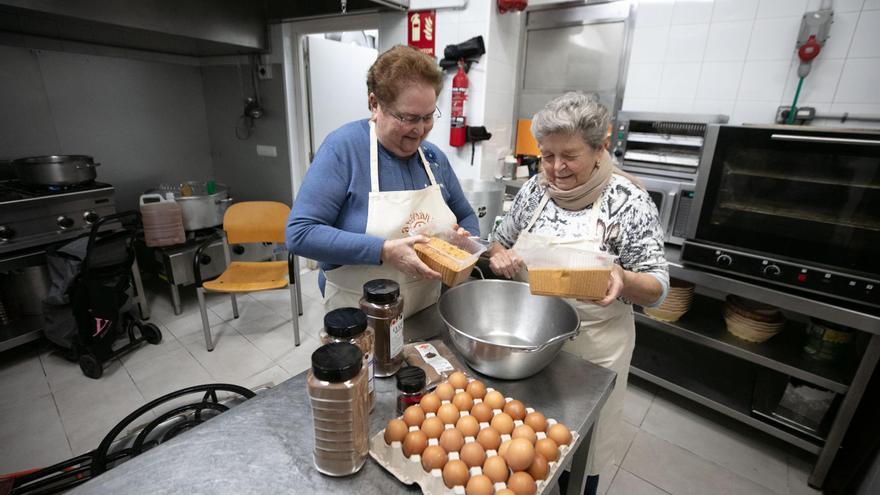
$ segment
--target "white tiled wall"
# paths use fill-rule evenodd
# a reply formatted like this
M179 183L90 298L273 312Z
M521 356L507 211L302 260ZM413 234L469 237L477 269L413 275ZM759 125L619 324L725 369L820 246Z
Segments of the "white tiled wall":
M755 122L772 123L777 106L790 104L797 86L797 59L794 45L803 13L818 8L821 0L638 0L637 19L624 100L624 110L724 113L730 115L732 123ZM804 82L798 106L814 105L819 113L840 113L880 114L880 93L875 82L880 78L880 0L834 0L834 20L829 39Z

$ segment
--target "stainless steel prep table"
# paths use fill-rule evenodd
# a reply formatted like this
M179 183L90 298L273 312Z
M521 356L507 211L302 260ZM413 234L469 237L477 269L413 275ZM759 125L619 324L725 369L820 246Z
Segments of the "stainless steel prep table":
M301 373L251 400L73 490L76 494L137 493L163 494L236 493L386 494L420 492L418 485L409 486L400 482L370 458L358 474L343 478L333 478L319 474L312 463L313 438L311 414L306 388L306 373ZM495 380L470 371L487 384L562 422L580 433L579 445L574 450L569 493L582 493L582 488L573 488L572 484L583 484L586 457L593 425L615 382L615 372L587 362L563 351L554 362L537 375L520 381ZM376 406L371 415L371 435L381 430L389 419L395 416L395 381L391 379L376 379ZM421 340L436 335L447 336L436 307L432 306L407 320L405 329L407 340Z

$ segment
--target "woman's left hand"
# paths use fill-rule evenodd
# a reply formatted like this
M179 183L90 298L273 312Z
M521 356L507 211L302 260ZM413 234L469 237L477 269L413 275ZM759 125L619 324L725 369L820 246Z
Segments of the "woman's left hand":
M468 231L461 227L457 224L453 224L452 228L455 233L460 236L464 238L469 238L472 236L471 235Z
M605 297L600 300L580 300L578 301L592 303L602 307L606 307L615 301L621 294L624 288L624 282L625 276L623 268L617 264L613 264L609 280L609 285Z

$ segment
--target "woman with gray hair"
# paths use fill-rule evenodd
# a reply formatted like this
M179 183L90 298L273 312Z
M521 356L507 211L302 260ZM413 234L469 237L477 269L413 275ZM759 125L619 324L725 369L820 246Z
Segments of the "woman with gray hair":
M568 247L576 246L585 250L606 252L618 256L605 297L597 301L572 301L582 319L580 337L566 345L566 349L589 361L616 371L618 375L614 390L600 413L588 462L588 480L586 493L595 493L599 473L613 461L616 430L620 420L629 367L635 341L635 331L632 304L647 306L659 305L665 297L669 284L667 263L664 254L664 236L655 204L634 178L618 169L606 149L610 122L609 112L595 97L577 93L568 93L552 100L533 117L531 129L541 149L542 172L529 180L518 193L511 208L494 232L494 242L489 251L491 268L498 276L525 278L522 261L516 253L516 242L521 239L540 237L554 240L545 244L548 251L561 240Z

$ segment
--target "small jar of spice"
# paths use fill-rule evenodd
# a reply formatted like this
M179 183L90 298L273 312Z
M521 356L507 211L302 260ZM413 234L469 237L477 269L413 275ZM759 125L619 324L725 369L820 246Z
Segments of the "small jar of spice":
M403 333L404 329L403 309L404 301L400 293L400 287L398 283L392 280L384 279L376 279L366 283L363 288L363 296L360 300L360 309L367 315L367 326L373 329L375 338L374 355L374 368L375 376L385 377L394 375L403 364L403 356L402 352L404 343Z
M427 378L424 370L418 367L412 366L406 366L401 368L396 375L396 381L398 393L397 400L397 413L402 415L406 408L412 405L419 404L425 392Z
M346 476L359 471L365 462L369 452L369 419L367 385L367 371L363 366L363 353L353 344L345 342L325 344L311 355L312 367L307 376L307 387L311 405L315 432L314 464L319 472L332 476Z
M367 326L367 317L360 309L348 307L335 309L325 314L324 319L324 326L320 333L320 340L322 344L338 342L348 342L357 346L363 354L363 367L367 370L369 403L370 411L374 404L374 368L373 357L374 333L372 329Z

